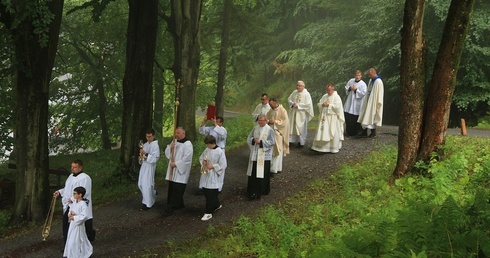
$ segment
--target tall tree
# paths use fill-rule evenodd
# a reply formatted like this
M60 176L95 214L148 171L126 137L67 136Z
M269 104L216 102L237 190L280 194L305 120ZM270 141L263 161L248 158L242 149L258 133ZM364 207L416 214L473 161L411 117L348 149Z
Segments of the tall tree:
M129 0L129 15L127 33L126 62L126 67L123 82L123 107L122 136L120 162L121 162L123 176L133 178L137 162L136 158L138 155L138 144L139 140L144 139L146 130L152 126L153 94L152 79L153 81L153 69L156 44L156 36L158 28L158 0L150 0L146 1L134 0Z
M110 150L111 148L111 143L109 135L109 130L106 115L107 104L107 100L105 92L105 82L103 73L105 62L104 53L98 55L92 52L89 46L85 45L81 45L77 40L70 43L76 50L79 55L90 67L95 75L96 79L95 78L94 88L97 93L97 108L101 131L101 136L100 134L103 149Z
M222 16L222 26L221 43L219 56L218 73L217 89L216 93L215 100L217 111L217 116L223 116L224 112L224 93L226 77L226 72L228 57L229 39L231 23L231 16L233 5L233 0L224 0L224 4Z
M425 46L423 36L423 25L425 4L426 0L417 0L415 1L406 1L403 22L404 25L401 31L402 36L401 47L401 69L400 73L401 91L400 100L406 105L401 105L400 116L404 118L400 120L399 124L398 147L398 153L397 166L394 173L396 175L402 175L411 168L415 164L420 143L424 103L425 77Z
M427 100L423 114L408 115L410 111L405 109L405 121L400 128L399 151L403 153L398 156L397 166L394 172L394 176L402 176L412 168L416 160L428 160L432 152L437 150L437 146L443 145L445 141L451 104L456 82L456 77L464 44L470 23L470 17L475 0L452 0L449 9L444 30L435 65L427 96ZM416 61L402 63L401 73L406 75L422 76L421 68L416 66L424 62L419 61L422 51L421 40L410 39L417 34L406 32L402 35L409 38L402 40L407 43L402 50L415 55ZM409 28L415 32L420 29L414 29L422 25L419 17L414 14L414 10L424 10L412 4L406 4L406 15L416 18L404 25L404 29ZM404 98L401 107L406 106L414 108L420 107L421 99L420 92L411 96L419 99ZM404 88L411 84L410 78L403 78L407 81L401 83ZM404 154L410 155L409 158L399 158ZM417 156L414 161L413 157L414 151L417 151ZM417 119L422 119L421 129ZM415 143L420 136L420 145ZM409 148L418 148L415 150L406 150ZM421 82L418 78L415 82Z
M178 115L176 120L177 125L185 128L187 137L194 141L197 137L195 115L196 107L195 103L196 97L197 82L200 64L200 23L202 7L202 0L171 0L171 13L170 17L163 17L167 21L168 29L173 38L174 46L174 61L172 69L176 83L179 79L181 86L179 100L180 102Z
M11 224L17 224L23 221L38 221L43 220L50 194L48 175L48 134L47 130L48 116L49 83L56 53L64 1L60 0L44 1L13 1L3 1L0 5L0 20L9 30L15 49L15 70L16 105L15 112L15 143L14 147L17 166L16 189L16 198Z

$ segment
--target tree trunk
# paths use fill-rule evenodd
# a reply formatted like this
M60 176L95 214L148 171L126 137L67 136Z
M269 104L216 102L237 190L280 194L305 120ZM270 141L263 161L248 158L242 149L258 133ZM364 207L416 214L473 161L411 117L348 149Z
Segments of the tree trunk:
M407 173L415 164L420 143L424 103L425 73L425 46L423 36L423 21L425 4L425 0L418 0L414 1L405 1L405 8L402 32L401 51L401 69L400 73L401 91L400 99L402 104L400 110L400 118L398 141L398 152L397 165L393 173L395 177L400 177Z
M195 104L198 74L200 65L200 44L199 40L200 20L202 8L202 0L172 0L172 8L169 29L173 37L174 43L174 63L172 68L176 82L180 79L181 90L179 96L179 109L175 126L182 126L186 131L186 136L191 140L197 140L197 135L195 117L196 106Z
M15 205L10 224L18 224L24 221L42 221L45 217L51 196L48 173L49 164L48 155L48 132L47 125L49 118L48 114L49 84L54 63L59 35L64 0L54 0L45 3L53 18L47 27L47 35L34 34L37 22L35 17L43 17L46 13L30 13L25 18L17 17L19 23L12 27L13 16L6 24L10 31L15 45L16 71L15 85L17 106L15 110L15 156L17 164L16 191ZM39 40L42 39L46 44L42 45ZM2 12L3 22L6 14Z
M233 4L233 0L224 0L223 17L221 41L218 72L217 89L215 99L217 116L224 116L224 93L226 77L227 59L228 56L229 38L231 22L231 15Z
M158 25L157 13L158 9L158 0L152 0L144 1L136 0L129 0L129 15L127 32L126 63L125 74L123 80L123 109L121 155L120 157L121 167L121 172L125 177L135 179L137 170L138 142L145 139L146 130L152 126L153 94L152 82L153 78L153 70L156 42L156 36Z
M157 135L162 136L164 131L164 117L163 119L164 113L164 97L165 91L164 93L165 79L165 69L161 66L157 60L154 60L156 66L154 70L154 108L153 123L153 127L155 130ZM159 24L157 32L157 35L161 35L163 32L163 25ZM158 39L157 42L158 45Z
M163 119L164 97L164 87L165 81L163 77L164 75L163 71L159 69L154 69L154 77L155 75L154 84L154 90L155 94L154 99L154 108L153 123L153 127L158 135L163 135L163 123L164 119Z
M104 83L104 79L100 73L96 73L97 75L97 80L95 85L97 92L98 98L97 98L99 118L101 129L101 138L103 149L107 150L111 150L111 143L109 135L109 128L107 123L106 114L107 100L105 94ZM102 60L98 69L103 69L103 62Z
M449 9L444 30L435 65L432 79L429 86L428 99L425 111L425 118L423 128L422 141L420 150L417 158L427 161L433 151L436 151L436 147L445 143L446 132L454 90L462 52L470 23L470 17L474 4L475 0L452 0Z

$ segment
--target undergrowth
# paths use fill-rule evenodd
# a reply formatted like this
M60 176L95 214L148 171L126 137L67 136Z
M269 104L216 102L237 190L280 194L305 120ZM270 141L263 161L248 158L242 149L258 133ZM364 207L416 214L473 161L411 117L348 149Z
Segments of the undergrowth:
M391 176L396 163L396 147L388 147L383 151L373 153L362 163L351 166L344 166L331 177L313 182L307 191L301 192L278 205L265 208L255 217L242 217L235 222L232 228L218 228L210 227L206 235L192 240L162 246L158 253L168 257L488 257L490 253L490 148L490 139L448 136L444 158L436 157L425 167L426 171L396 180Z

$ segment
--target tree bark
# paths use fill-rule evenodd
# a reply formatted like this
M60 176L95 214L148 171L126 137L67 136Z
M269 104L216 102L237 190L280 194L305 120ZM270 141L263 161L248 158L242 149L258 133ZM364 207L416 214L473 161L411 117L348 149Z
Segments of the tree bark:
M231 22L231 15L233 4L233 0L224 0L224 5L222 17L222 30L220 51L219 60L218 75L217 86L217 90L215 98L217 116L224 116L224 94L226 78L226 72L228 56L229 38Z
M123 102L122 137L120 163L121 161L121 172L125 177L134 179L136 176L138 164L137 158L139 149L138 144L139 140L145 139L146 130L152 126L153 94L152 79L153 81L153 69L156 44L156 36L158 25L158 0L152 0L144 1L136 0L129 0L129 15L127 32L126 63L125 74L123 80Z
M418 155L418 159L428 161L431 154L439 146L445 144L446 133L452 100L456 82L456 78L459 67L462 52L470 23L470 17L474 4L475 0L452 0L450 5L442 38L437 56L432 79L430 83L425 114L421 146Z
M200 20L202 8L202 0L172 0L172 8L169 26L169 30L173 37L174 45L174 63L172 68L176 83L180 78L181 89L179 99L180 104L175 126L182 126L186 131L186 136L191 140L197 140L197 135L195 117L196 105L195 105L197 82L200 64L200 43L199 38L200 24Z
M14 225L26 221L42 221L45 217L51 196L48 174L49 163L48 156L48 131L47 127L48 119L49 84L54 63L59 35L64 0L54 0L46 2L47 9L53 15L53 19L46 26L47 34L34 34L39 17L44 17L43 21L47 22L46 15L41 7L34 13L27 13L24 6L14 5L15 11L20 16L14 17L2 10L2 21L10 31L15 46L16 70L15 76L16 98L17 105L15 111L15 157L17 164L16 191L15 204L10 224ZM28 14L22 18L20 14ZM46 44L41 44L41 40Z
M426 0L417 0L415 1L406 1L403 21L401 48L400 80L401 86L401 94L400 99L402 104L400 110L400 118L398 141L398 153L397 164L393 174L396 177L400 177L406 174L415 164L420 144L424 105L425 73L425 46L423 36L423 21L425 4Z

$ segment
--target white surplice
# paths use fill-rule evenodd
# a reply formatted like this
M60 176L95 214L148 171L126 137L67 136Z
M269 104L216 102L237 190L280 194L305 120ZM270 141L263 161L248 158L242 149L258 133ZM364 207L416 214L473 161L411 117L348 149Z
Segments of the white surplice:
M93 252L93 248L89 240L88 240L85 228L85 222L88 218L87 215L89 206L85 200L75 201L70 206L70 213L74 214L74 220L70 220L68 233L63 255L63 257L72 258L87 258L91 256Z
M367 90L367 94L364 96L362 105L358 120L361 124L363 128L375 129L376 126L382 126L383 109L384 86L381 78L378 77L374 79L370 79Z
M218 189L222 187L222 180L220 180L220 177L224 176L224 172L227 166L227 162L226 157L224 151L218 147L213 149L207 148L204 150L199 159L201 165L205 157L208 164L213 164L213 169L207 169L206 173L201 175L199 183L199 188L214 189Z
M150 208L154 205L156 197L156 193L154 180L156 167L156 164L160 156L160 149L157 140L154 140L150 143L146 142L143 146L143 150L147 152L148 154L146 158L143 162L139 171L138 186L142 194L142 203Z

